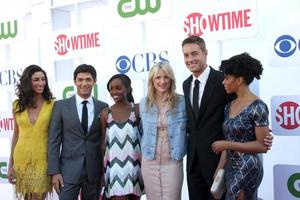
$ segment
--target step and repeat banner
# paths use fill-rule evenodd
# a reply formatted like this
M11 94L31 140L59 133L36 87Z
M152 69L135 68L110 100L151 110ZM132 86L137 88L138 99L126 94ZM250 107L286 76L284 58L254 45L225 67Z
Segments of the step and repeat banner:
M190 74L183 61L181 41L190 35L197 35L206 39L208 52L208 63L217 70L222 60L246 51L261 61L264 68L262 79L251 84L252 90L268 105L270 113L270 124L274 137L272 149L267 153L262 155L264 166L264 178L259 190L259 198L266 200L289 200L300 199L300 78L300 16L299 12L300 0L268 0L264 1L250 0L141 0L137 1L125 0L13 0L7 3L2 2L0 8L0 109L0 199L14 199L14 189L8 182L6 176L10 151L10 144L13 131L12 103L15 98L15 87L25 67L31 64L40 65L47 73L51 89L56 99L68 98L76 92L73 82L73 70L81 63L93 64L98 74L97 83L93 89L93 96L111 104L112 100L106 90L106 84L110 77L117 73L125 73L132 79L134 96L137 103L146 94L148 73L152 65L160 61L169 61L176 75L177 92L182 94L182 83ZM188 193L185 179L183 188L182 199L188 200Z

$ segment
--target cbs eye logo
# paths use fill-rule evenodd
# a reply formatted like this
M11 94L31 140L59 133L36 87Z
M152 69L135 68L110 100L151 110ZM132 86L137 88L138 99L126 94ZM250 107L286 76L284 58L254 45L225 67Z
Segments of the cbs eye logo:
M126 56L122 55L124 56L120 56L117 60L116 63L116 67L119 72L124 74L128 72L130 69L131 64L131 60Z
M297 48L297 42L292 36L288 35L282 35L275 41L274 45L274 49L277 55L281 57L288 57L294 54ZM300 51L300 39L298 42L298 47Z
M131 57L130 55L130 57L123 55L119 57L116 61L115 65L118 72L121 73L125 74L126 73L132 68L132 70L138 73L151 71L150 70L151 66L152 66L158 62L165 61L165 62L169 62L167 58L168 58L168 51L160 51L156 52L152 52L140 53L135 54Z

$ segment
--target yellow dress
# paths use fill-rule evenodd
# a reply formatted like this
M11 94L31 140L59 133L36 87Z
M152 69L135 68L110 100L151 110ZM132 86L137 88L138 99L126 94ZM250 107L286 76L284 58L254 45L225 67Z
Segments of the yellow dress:
M47 193L52 191L51 181L50 176L47 175L47 166L48 168L47 159L48 131L54 100L47 104L46 100L43 104L35 124L31 123L29 118L28 109L26 109L22 112L16 114L16 121L19 128L19 137L16 145L14 150L13 159L13 164L16 176L16 192L19 199L23 198L26 194L29 195L35 193L40 197L43 193ZM17 104L15 100L13 106L15 109Z

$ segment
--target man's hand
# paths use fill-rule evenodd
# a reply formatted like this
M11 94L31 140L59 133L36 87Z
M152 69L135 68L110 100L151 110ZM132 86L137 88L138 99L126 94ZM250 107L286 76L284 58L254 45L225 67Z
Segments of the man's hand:
M61 174L54 174L56 175L52 175L52 183L55 190L58 195L60 192L60 188L63 187L64 187L64 185L63 178Z

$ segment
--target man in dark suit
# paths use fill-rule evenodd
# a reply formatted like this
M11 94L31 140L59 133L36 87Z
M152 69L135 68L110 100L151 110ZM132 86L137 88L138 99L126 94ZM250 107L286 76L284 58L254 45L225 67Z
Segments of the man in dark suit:
M206 64L207 56L207 51L205 41L201 38L197 36L190 36L183 41L182 45L182 49L186 66L193 74L183 82L183 91L185 96L187 113L188 119L187 123L188 139L187 164L187 180L190 200L208 200L213 198L210 192L210 188L213 182L213 177L219 161L219 156L212 151L211 145L214 141L224 139L222 131L222 125L224 118L224 109L226 102L226 94L222 82L225 76L220 72L215 70ZM195 90L197 86L199 88Z
M106 103L94 99L91 95L92 88L96 82L96 71L92 65L82 64L77 67L74 72L74 82L77 88L77 93L70 98L58 101L54 105L49 131L48 150L48 174L52 176L52 181L54 188L58 194L60 200L77 200L80 190L84 200L99 200L100 187L102 178L103 156L101 144L104 137L100 133L100 122L99 115L102 109L108 106Z
M187 180L190 200L207 200L214 199L211 194L210 189L212 185L214 176L217 171L225 163L219 163L220 155L215 154L212 150L211 146L214 141L223 140L224 136L222 132L222 126L224 118L224 108L226 104L235 97L231 95L226 95L224 87L222 83L224 78L224 74L207 65L207 51L205 41L201 38L197 36L190 36L182 42L182 49L184 57L184 61L187 67L193 74L185 80L183 84L183 90L186 104L188 141L187 160ZM264 144L270 149L272 145L273 137L270 133L264 140Z

